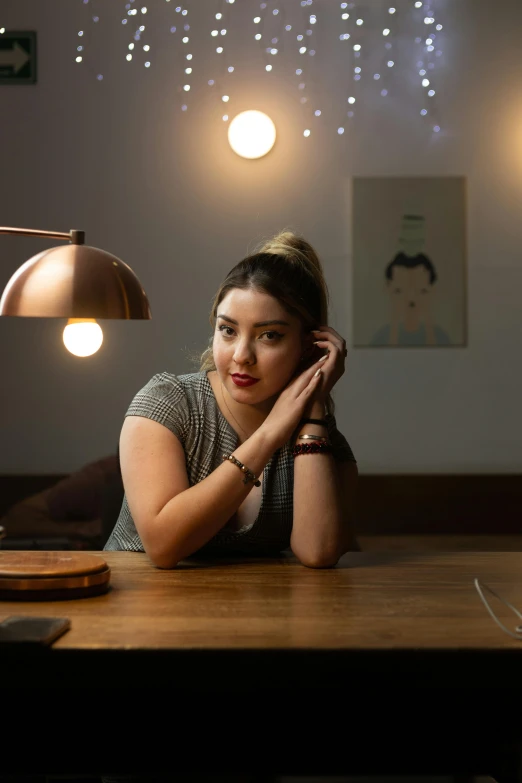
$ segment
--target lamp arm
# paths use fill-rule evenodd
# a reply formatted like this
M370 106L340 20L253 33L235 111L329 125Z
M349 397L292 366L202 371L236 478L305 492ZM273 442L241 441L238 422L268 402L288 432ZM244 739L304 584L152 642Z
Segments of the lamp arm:
M30 229L7 227L0 227L0 234L16 234L23 235L68 240L73 244L83 245L85 240L85 232L80 230L72 230L68 233L43 231Z

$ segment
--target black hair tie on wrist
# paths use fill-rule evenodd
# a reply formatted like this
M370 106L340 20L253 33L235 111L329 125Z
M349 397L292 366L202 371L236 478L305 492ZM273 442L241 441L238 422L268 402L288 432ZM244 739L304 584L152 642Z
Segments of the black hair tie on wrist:
M327 426L327 422L326 419L320 419L304 418L306 419L301 419L300 424L300 425L307 424L313 424Z

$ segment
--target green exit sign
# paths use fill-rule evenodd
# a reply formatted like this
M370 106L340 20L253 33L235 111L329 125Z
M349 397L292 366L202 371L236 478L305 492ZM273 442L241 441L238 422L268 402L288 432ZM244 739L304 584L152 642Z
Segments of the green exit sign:
M0 36L0 85L13 84L36 84L36 32L16 31L5 31Z

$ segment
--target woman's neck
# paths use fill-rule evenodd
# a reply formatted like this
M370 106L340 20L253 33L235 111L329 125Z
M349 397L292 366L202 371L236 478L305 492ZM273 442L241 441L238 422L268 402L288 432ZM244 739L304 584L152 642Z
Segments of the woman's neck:
M251 436L261 425L267 417L276 401L277 397L271 398L257 405L237 403L222 384L216 371L210 371L208 374L213 389L220 408L222 412L236 431L239 429L238 435L245 439Z

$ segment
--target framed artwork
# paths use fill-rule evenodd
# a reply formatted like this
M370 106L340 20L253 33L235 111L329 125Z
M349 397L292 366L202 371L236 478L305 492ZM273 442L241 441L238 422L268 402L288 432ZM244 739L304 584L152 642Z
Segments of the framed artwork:
M352 182L353 292L353 347L461 347L467 345L466 248L466 181L464 177L359 177L355 177Z

